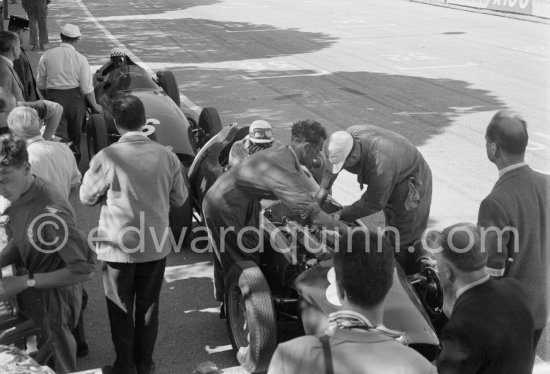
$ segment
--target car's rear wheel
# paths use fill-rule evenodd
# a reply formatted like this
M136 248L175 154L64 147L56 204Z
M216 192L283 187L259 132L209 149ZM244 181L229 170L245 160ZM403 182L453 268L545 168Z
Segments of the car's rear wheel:
M87 123L87 142L88 154L89 160L102 149L107 147L109 144L109 140L107 128L103 115L99 114L92 114L89 119Z
M169 214L169 222L172 234L176 242L181 244L182 247L187 244L192 228L192 209L191 196L189 196L183 206L179 207L171 207ZM187 175L187 170L182 164L182 171L185 187L190 192L190 186ZM183 248L177 248L178 251Z
M174 75L171 71L166 70L164 71L158 71L156 74L158 79L158 83L164 91L176 104L176 105L180 106L180 96L178 87L177 82Z
M242 367L252 373L260 372L267 370L269 362L277 344L277 330L274 304L269 286L261 270L254 262L248 261L234 263L225 280L225 297L226 321L232 346L237 353L237 358Z
M203 146L210 139L221 131L223 127L218 111L212 107L205 107L201 112L199 117L198 126L199 130L197 138L197 144L199 148Z

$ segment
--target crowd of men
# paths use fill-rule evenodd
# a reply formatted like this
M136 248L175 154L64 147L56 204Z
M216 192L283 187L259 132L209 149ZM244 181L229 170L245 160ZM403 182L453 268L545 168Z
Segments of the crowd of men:
M333 257L338 295L343 309L328 316L329 326L323 336L306 336L280 344L273 357L268 373L371 373L392 372L415 373L530 373L533 367L536 346L548 319L550 225L548 211L550 176L531 169L524 160L528 139L527 122L517 113L499 110L490 121L485 134L487 157L501 173L492 192L480 204L478 223L457 223L437 234L434 242L438 250L435 254L418 244L428 225L432 194L432 173L427 161L413 144L403 136L373 125L355 126L329 134L321 123L310 119L293 122L288 146L275 141L270 123L260 120L251 123L248 136L233 145L226 170L207 192L202 209L214 249L215 298L222 303L219 315L224 316L224 279L235 262L246 260L260 264L260 253L248 250L258 246L257 232L238 230L259 225L262 199L277 199L291 209L297 220L345 234L351 222L383 210L387 225L396 228L384 237L362 231L344 239L340 247L353 249L336 251ZM132 94L114 98L113 113L120 140L94 155L83 178L78 169L80 136L87 108L99 113L103 109L96 103L90 69L86 58L74 49L81 36L78 26L67 24L60 30L61 44L44 52L39 62L36 81L27 58L21 47L29 21L14 16L7 31L0 32L0 169L0 208L9 241L0 254L0 266L15 265L16 275L0 279L0 296L20 295L24 309L43 326L46 338L54 342L55 369L59 373L76 372L76 356L88 354L82 317L87 298L82 283L90 278L99 259L116 361L102 369L104 373L154 374L153 354L159 325L158 312L166 258L171 250L168 240L159 251L157 240L169 226L169 208L183 205L189 196L177 155L148 138L142 130L146 120L144 104ZM444 310L448 320L441 333L441 352L433 364L395 338L395 333L383 326L385 301L397 263L409 274L429 265L438 269L444 286ZM330 215L320 209L338 175L343 169L357 175L358 183L369 187L359 200ZM68 200L72 188L78 188L82 205L102 205L94 252L75 223L74 211ZM308 172L322 164L321 184L312 186ZM60 228L39 224L53 215L65 224ZM150 229L137 234L141 224ZM369 252L369 245L381 249ZM67 238L56 248L59 238Z

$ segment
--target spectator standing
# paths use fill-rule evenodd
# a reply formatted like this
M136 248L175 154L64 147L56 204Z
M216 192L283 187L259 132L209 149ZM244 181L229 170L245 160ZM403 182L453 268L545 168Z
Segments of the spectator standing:
M71 331L77 324L81 309L82 289L81 283L89 279L93 273L94 259L82 233L77 230L74 221L74 213L68 201L50 184L30 173L25 141L21 139L13 139L11 135L3 135L0 139L0 195L9 200L11 204L3 214L8 216L12 234L7 245L0 255L0 267L7 266L21 260L28 274L1 278L0 283L0 296L13 296L32 287L41 291L42 312L36 322L43 325L47 335L53 342L55 347L54 354L56 366L56 372L62 374L76 371L76 343ZM52 224L52 220L56 220L57 226Z
M336 278L337 293L342 305L342 309L329 315L329 328L322 337L304 336L279 344L273 356L267 374L310 374L333 373L375 374L383 373L422 374L436 373L436 369L419 353L401 343L402 333L383 327L384 304L386 296L392 284L394 269L393 251L386 238L378 238L377 234L357 231L350 235L342 237L339 248L334 255L334 267Z
M8 31L11 31L17 34L19 38L21 52L18 58L13 63L14 70L16 71L23 85L24 89L23 93L27 101L35 101L39 99L39 96L36 87L36 82L32 68L24 48L28 40L28 32L29 20L24 18L12 15L9 20Z
M22 0L22 6L29 18L30 22L30 43L32 47L31 50L34 51L38 48L44 51L44 45L49 43L47 26L48 0Z
M153 352L158 331L159 298L167 256L170 251L169 240L158 242L170 225L168 215L170 206L183 206L188 194L183 179L181 164L176 155L165 147L149 139L142 130L146 120L144 106L138 97L127 95L115 102L113 112L117 128L121 136L119 141L102 150L93 157L80 189L80 201L87 206L101 202L101 210L98 228L100 233L96 247L98 259L103 261L102 270L112 338L117 358L113 365L104 367L103 373L128 373L149 374L154 372ZM137 232L141 226L146 228L144 232Z
M0 31L0 87L3 87L13 95L17 101L25 101L26 98L24 94L25 90L23 84L14 68L14 60L18 59L21 52L18 35L10 31Z
M33 108L37 111L40 120L43 127L42 135L45 140L51 140L57 128L63 112L63 108L60 104L46 100L40 100L32 102L16 102L15 97L3 88L0 86L0 135L9 132L7 121L7 118L10 112L16 107L21 106Z
M40 59L37 71L37 86L45 99L57 102L62 105L64 110L58 133L63 139L68 141L78 163L80 159L80 148L81 130L85 120L87 102L95 112L102 112L101 107L96 103L92 81L92 76L88 62L85 57L76 51L75 47L79 40L81 35L79 28L71 24L66 24L62 29L60 34L62 42L58 47L46 51Z
M548 306L550 302L550 214L549 210L550 186L550 176L533 170L524 161L526 147L528 143L527 123L519 114L507 111L499 111L493 116L486 130L486 148L488 159L496 165L499 171L499 178L490 194L481 203L478 216L478 224L486 230L485 243L488 254L487 266L490 276L518 279L526 288L531 298L531 305L535 320L534 349L548 320Z
M516 280L511 278L499 280L491 279L485 268L487 254L482 248L479 227L472 224L461 223L446 228L436 240L436 244L440 250L435 256L445 292L445 309L450 317L441 334L442 350L437 360L438 374L456 374L469 373L476 374L531 373L534 361L533 348L533 318L526 289Z
M400 235L390 235L390 239L396 250L396 258L407 273L415 272L420 260L425 258L424 253L418 249L413 253L409 252L409 248L420 239L428 224L432 193L432 176L430 168L417 148L404 137L394 132L371 125L350 126L347 130L333 133L326 142L325 153L329 170L324 173L320 191L317 195L318 201L323 201L341 169L356 174L362 190L364 184L368 185L367 190L359 200L335 214L337 218L348 222L371 215L383 209L386 220L386 226L394 227Z

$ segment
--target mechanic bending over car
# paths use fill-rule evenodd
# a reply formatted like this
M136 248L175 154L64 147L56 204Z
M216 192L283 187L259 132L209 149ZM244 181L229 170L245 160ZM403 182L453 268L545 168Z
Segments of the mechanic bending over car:
M260 244L257 231L260 227L261 199L278 199L285 205L292 208L297 216L319 226L347 228L322 211L314 199L304 180L304 171L301 165L311 168L315 159L319 157L326 137L326 131L321 124L313 120L299 120L292 125L290 145L270 148L254 154L222 175L207 192L203 202L204 219L215 250L214 262L215 296L218 301L223 302L224 296L224 278L233 264L239 261L249 260L259 263L260 257ZM223 307L219 316L223 317Z
M280 147L280 143L274 140L272 128L268 121L261 120L257 120L252 122L249 128L249 134L244 139L237 141L232 145L229 156L228 166L232 168L253 154L259 151L270 148L276 144Z
M280 344L273 355L267 374L299 374L344 373L367 374L391 373L426 374L436 373L436 368L418 352L402 343L404 337L402 332L391 330L383 326L384 306L386 297L392 285L394 269L394 259L392 247L385 238L379 238L378 234L364 231L357 231L350 237L345 235L333 257L336 281L335 286L337 295L342 305L341 309L329 315L329 325L324 336L319 337L311 335L300 337ZM347 247L350 239L352 245Z
M338 131L332 134L327 141L324 148L327 169L323 176L316 199L319 204L324 201L339 172L344 169L351 173L356 174L362 190L364 184L368 185L367 190L358 201L333 214L334 218L347 222L371 215L383 209L387 226L395 227L399 234L398 238L392 231L385 232L396 251L396 258L407 274L415 273L424 263L432 264L433 262L418 243L428 224L432 193L432 176L430 168L417 148L404 137L394 132L371 125L350 126L346 131ZM412 245L414 252L408 252Z

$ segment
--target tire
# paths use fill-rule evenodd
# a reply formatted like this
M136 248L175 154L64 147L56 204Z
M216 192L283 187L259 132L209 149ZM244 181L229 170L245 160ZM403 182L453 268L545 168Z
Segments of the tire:
M251 373L261 372L267 370L271 357L275 350L277 342L277 330L274 305L270 289L264 276L260 269L253 261L242 261L234 264L225 279L225 294L226 322L232 346L237 355L237 359L243 368Z
M204 146L205 143L221 131L223 127L220 116L215 108L211 107L207 107L202 110L200 114L198 123L199 129L202 134L198 138L197 146L201 147Z
M109 138L106 124L102 114L92 114L89 119L87 125L87 144L89 160L96 154L101 150L109 145Z
M170 228L176 243L182 243L182 247L186 245L192 230L192 206L191 197L190 194L182 207L171 207L169 214L169 222ZM187 170L182 164L182 173L184 180L185 187L190 191L190 187L187 175ZM185 228L184 237L181 239L182 232ZM182 248L173 249L178 253Z
M180 96L178 87L177 82L174 75L171 71L168 70L164 71L158 71L156 74L158 79L158 83L164 91L174 102L179 108L180 104Z

